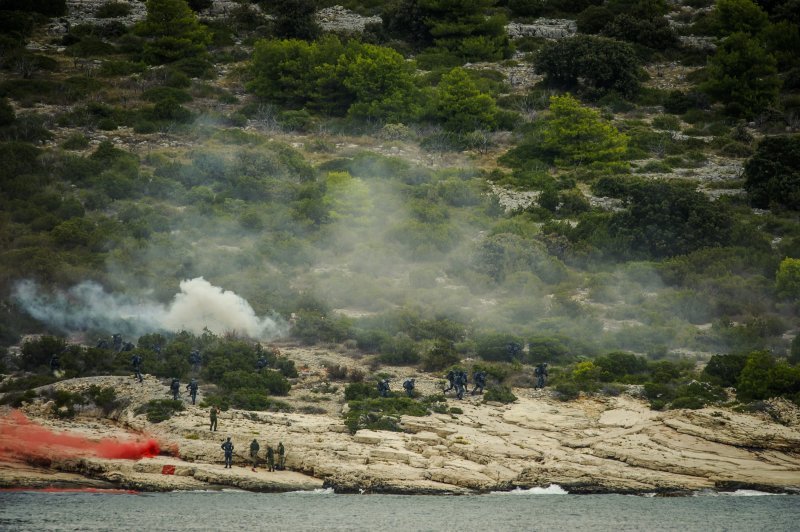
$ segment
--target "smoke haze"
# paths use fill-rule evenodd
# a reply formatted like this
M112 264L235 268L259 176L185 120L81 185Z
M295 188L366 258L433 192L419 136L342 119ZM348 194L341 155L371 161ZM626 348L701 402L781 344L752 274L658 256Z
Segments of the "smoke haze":
M267 340L286 334L287 324L278 318L258 317L248 302L235 293L213 285L201 277L180 282L180 291L167 306L157 302L137 300L127 295L108 293L99 284L89 281L81 283L64 292L44 293L34 281L21 281L15 286L14 297L31 316L61 331L72 332L97 329L109 331L119 331L138 336L156 331L176 331L185 330L200 334L206 328L217 335L233 331L258 339Z

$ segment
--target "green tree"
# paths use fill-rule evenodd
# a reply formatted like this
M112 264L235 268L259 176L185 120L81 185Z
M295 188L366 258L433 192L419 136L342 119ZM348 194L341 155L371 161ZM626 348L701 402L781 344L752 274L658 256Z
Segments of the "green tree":
M717 0L713 17L714 27L718 35L724 37L734 33L740 32L755 36L768 25L768 15L759 5L750 0Z
M498 60L508 56L511 50L510 42L505 32L505 17L500 13L488 14L498 0L401 0L383 12L383 25L391 35L408 40L418 50L432 45L440 50L451 54L463 62Z
M435 91L432 102L433 114L437 119L442 121L444 127L451 131L461 132L484 128L493 130L497 125L497 117L498 111L496 103L491 96L480 91L465 69L459 67L451 70L443 76Z
M710 60L707 68L708 80L701 85L702 90L718 101L722 102L728 114L739 117L752 117L776 102L781 82L777 76L776 59L767 53L762 43L744 33L739 32L731 35L718 47L716 53Z
M274 35L279 38L290 39L313 40L321 34L321 28L315 19L316 3L312 0L273 0L269 2L262 2L274 17L273 28Z
M199 23L195 14L189 7L186 0L147 0L147 17L136 26L135 30L137 34L147 39L143 48L142 55L145 60L152 64L164 64L188 58L203 58L207 53L207 46L211 43L212 37L211 32L204 26Z
M767 351L754 351L748 355L747 361L739 376L737 384L737 396L739 400L744 402L768 399L772 397L786 396L795 398L800 390L800 367L791 367L785 362L779 362Z
M603 93L613 90L625 95L635 94L639 89L639 63L632 45L608 38L588 35L579 35L574 37L563 39L544 45L535 58L534 63L537 71L543 73L551 84L568 89L583 88Z
M348 109L348 115L362 119L377 119L389 122L399 122L415 119L421 111L420 98L421 94L415 83L415 68L413 63L408 62L397 52L389 48L365 44L357 48L351 57L341 57L336 67L343 70L343 86L352 93L354 102Z
M621 198L627 206L624 210L613 214L607 221L607 226L595 217L588 217L579 223L578 233L585 232L594 235L596 245L606 248L613 254L628 258L663 258L686 254L707 247L726 245L731 241L733 233L733 219L728 209L718 203L714 203L704 194L697 191L694 183L680 182L672 180L626 180L610 177L599 180L594 186L595 194Z
M554 96L550 98L550 113L541 132L541 148L555 154L554 162L560 166L579 166L585 164L597 164L620 163L626 153L628 138L622 134L609 122L601 117L599 111L582 105L572 95L567 94L562 96Z
M756 151L744 166L745 186L751 205L760 208L768 208L773 204L796 211L800 210L800 135L787 136L766 137L758 145Z
M780 296L796 300L800 300L800 259L790 258L784 258L780 264L776 276L776 291Z

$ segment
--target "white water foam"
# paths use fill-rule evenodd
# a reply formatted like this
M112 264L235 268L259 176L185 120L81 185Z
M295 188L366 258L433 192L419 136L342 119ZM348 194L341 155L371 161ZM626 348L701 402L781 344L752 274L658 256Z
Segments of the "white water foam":
M312 495L332 495L335 493L333 488L319 488L311 490L302 490L286 492L286 494Z
M546 487L533 487L529 489L523 489L519 488L509 491L493 491L489 494L498 495L565 495L569 493L557 484L551 484Z
M773 493L756 490L742 489L738 489L732 492L722 492L711 490L704 490L693 493L693 496L697 497L701 497L705 496L710 497L728 496L733 497L748 497L765 496L786 495L783 493Z

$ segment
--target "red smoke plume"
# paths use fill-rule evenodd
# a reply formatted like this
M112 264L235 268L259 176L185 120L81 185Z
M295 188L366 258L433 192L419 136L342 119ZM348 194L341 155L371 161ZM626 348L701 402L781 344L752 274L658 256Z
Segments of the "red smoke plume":
M0 417L0 461L16 461L30 459L43 459L85 457L97 457L111 459L137 459L156 456L160 453L160 446L155 439L121 441L116 439L108 438L97 441L78 435L65 432L56 432L31 422L23 413L13 409L9 414Z

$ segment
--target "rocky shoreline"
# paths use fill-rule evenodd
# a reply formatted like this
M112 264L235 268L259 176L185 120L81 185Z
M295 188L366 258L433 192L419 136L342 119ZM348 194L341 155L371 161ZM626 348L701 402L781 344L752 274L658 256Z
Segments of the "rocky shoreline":
M91 439L145 436L157 439L168 454L137 460L105 459L92 456L68 457L20 457L10 461L7 451L0 454L0 488L78 487L127 489L141 491L204 490L229 488L266 492L304 491L331 488L337 493L435 494L440 495L472 494L557 485L570 493L603 493L687 495L702 491L748 489L770 492L800 493L800 426L795 405L782 403L785 414L779 423L765 413L742 413L721 407L653 412L643 400L623 394L617 397L584 397L572 402L559 402L545 390L514 389L519 399L510 405L484 403L479 396L449 401L463 412L401 418L402 432L361 430L351 435L339 415L230 411L221 413L218 432L209 432L207 409L187 404L186 409L155 425L135 410L148 400L166 396L166 386L153 376L141 384L128 377L92 377L56 383L56 388L79 391L91 385L113 386L126 406L104 417L99 411L83 411L69 421L53 418L51 405L34 402L20 409L34 422L56 432L66 431ZM283 442L287 450L287 471L267 472L262 463L256 472L251 471L247 451L254 437L265 447ZM233 469L224 469L220 442L229 435L236 446ZM418 381L422 388L435 386L434 379L421 374ZM341 409L344 399L333 397L331 410Z

